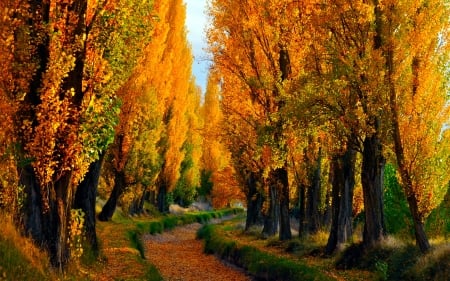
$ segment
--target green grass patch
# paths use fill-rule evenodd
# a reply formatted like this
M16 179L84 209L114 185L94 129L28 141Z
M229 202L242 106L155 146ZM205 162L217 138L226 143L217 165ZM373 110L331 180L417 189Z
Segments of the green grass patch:
M254 247L240 244L232 240L225 237L218 231L217 226L209 225L204 225L197 233L197 238L205 240L205 252L218 255L223 259L243 268L258 279L265 280L283 280L287 281L294 280L335 280L326 275L316 268L309 266L304 263L286 258L277 256L260 250Z
M164 280L160 274L157 268L153 265L147 265L147 268L145 274L145 280L152 281L162 281Z
M144 246L142 241L140 238L141 235L139 231L127 231L127 236L130 242L132 248L134 248L138 250L140 254L141 258L145 259Z
M163 217L161 221L162 221L163 226L164 230L170 230L176 227L179 223L179 221L182 222L179 217L168 215L170 216Z

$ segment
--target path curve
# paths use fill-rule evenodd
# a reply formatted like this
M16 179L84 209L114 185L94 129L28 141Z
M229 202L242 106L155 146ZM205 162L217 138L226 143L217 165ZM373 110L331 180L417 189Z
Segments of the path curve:
M147 234L142 237L145 248L145 255L148 260L157 267L164 279L168 281L196 281L201 280L222 281L246 281L253 280L240 269L224 263L214 255L206 255L203 251L203 242L196 239L196 233L202 224L195 223L189 225L178 227L172 230L156 235L151 235Z

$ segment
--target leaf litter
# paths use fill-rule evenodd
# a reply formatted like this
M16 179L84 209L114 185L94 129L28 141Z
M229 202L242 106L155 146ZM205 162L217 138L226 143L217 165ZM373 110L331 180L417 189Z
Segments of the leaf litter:
M196 239L196 233L202 224L195 223L189 225L178 227L170 231L155 235L144 235L143 240L145 247L145 254L147 259L156 266L165 280L172 281L196 281L200 280L205 281L241 281L253 280L243 270L224 263L217 256L205 254L203 250L203 242Z

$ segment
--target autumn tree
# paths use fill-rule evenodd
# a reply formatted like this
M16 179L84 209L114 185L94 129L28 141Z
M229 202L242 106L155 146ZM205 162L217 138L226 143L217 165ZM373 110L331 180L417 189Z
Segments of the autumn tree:
M15 86L13 74L14 62L14 33L18 26L22 22L18 21L14 22L13 15L19 4L14 1L3 1L0 5L1 14L0 25L0 61L2 68L0 79L0 110L2 113L0 117L0 127L1 125L0 135L0 207L12 213L16 217L20 208L18 200L20 196L15 195L20 193L15 187L18 175L15 165L13 143L14 145L14 116L16 108L16 104L12 93Z
M351 201L351 190L354 182L353 177L354 156L355 150L362 152L362 163L361 178L364 194L365 217L364 236L364 246L371 247L383 238L385 233L382 197L383 183L383 173L385 162L383 147L386 142L386 128L388 120L385 115L387 95L382 75L383 66L382 47L380 43L380 22L376 14L377 4L363 1L344 1L336 0L320 6L314 10L312 33L317 43L310 50L312 55L310 65L315 66L308 72L315 76L316 86L309 86L303 89L316 89L306 104L314 105L317 113L327 115L333 130L333 134L340 137L342 146L335 149L336 154L333 166L337 175L344 173L344 177L334 183L334 195L347 194ZM346 225L349 225L349 201L344 204L346 210L338 211L338 197L333 199L335 207L334 223L347 221ZM329 253L331 251L338 235L336 226L332 227L330 238ZM339 214L345 214L345 218L340 219Z
M185 156L185 151L182 149L187 137L188 123L186 115L191 74L192 55L190 47L187 42L185 26L185 5L179 0L172 0L168 2L163 1L159 4L167 7L167 11L164 22L168 25L167 35L166 40L158 43L163 44L164 50L160 57L156 57L158 67L153 69L160 69L162 73L155 73L154 81L152 84L157 94L162 114L162 118L164 129L159 144L162 162L162 167L157 179L158 207L160 211L164 212L168 209L166 199L167 193L173 190L180 176L180 166Z
M264 163L264 176L271 191L269 196L277 196L272 202L280 206L280 239L287 239L291 238L289 222L289 187L287 171L287 151L285 130L288 120L283 118L284 95L291 77L301 70L300 64L303 53L300 48L296 48L300 43L302 37L297 35L291 22L303 20L300 16L309 6L301 2L269 1L263 3L256 1L248 1L244 3L238 3L231 1L213 1L210 9L214 27L209 31L209 38L215 65L225 72L237 76L241 90L241 94L247 95L254 112L250 121L257 132L258 146L256 150Z
M13 77L7 80L10 87L7 92L2 92L2 98L6 97L18 106L14 116L15 139L21 149L17 160L20 177L19 184L25 187L28 203L24 214L25 228L37 242L49 250L53 264L62 268L70 256L68 244L69 236L70 212L77 187L87 171L90 163L96 161L107 143L114 124L114 119L96 119L101 122L92 127L91 118L100 118L109 114L113 116L111 104L112 91L102 91L108 87L114 88L121 79L115 80L111 74L113 69L120 69L119 64L114 65L109 62L105 52L115 50L109 40L124 39L124 34L118 32L115 37L103 32L104 37L100 37L97 27L108 20L107 16L113 14L119 5L114 2L89 3L75 0L65 2L51 1L23 3L16 1L12 1L2 17L6 21L1 24L11 24L12 37L7 46L14 67L6 70L5 78ZM122 22L108 22L113 30ZM127 4L122 3L121 10L126 10ZM119 56L115 61L126 61Z
M386 64L385 78L389 89L389 101L393 143L400 181L405 193L413 220L416 242L422 252L426 252L431 248L424 229L424 221L433 209L440 204L447 190L446 186L450 179L449 166L450 155L448 133L445 128L449 121L448 92L448 82L445 76L448 67L450 11L449 7L442 1L414 1L407 3L399 1L388 1L379 4L377 11L382 19L381 38Z
M200 185L200 177L202 150L202 138L201 134L203 123L200 112L200 106L201 90L195 83L195 79L192 77L190 81L187 102L186 116L188 124L188 128L185 142L183 145L185 156L180 165L180 177L177 182L173 194L174 202L183 206L187 207L196 199L197 193L197 189Z
M88 62L85 67L86 87L90 91L95 94L96 107L91 101L84 117L85 123L82 130L90 132L90 138L85 138L83 146L88 147L95 145L99 149L90 151L95 161L91 163L85 176L78 186L75 195L74 208L81 208L85 214L85 235L95 251L97 246L95 232L95 207L98 183L104 155L107 148L113 141L115 130L118 120L119 108L121 104L117 92L130 75L137 62L137 58L141 55L141 50L150 38L149 32L151 25L152 1L143 1L138 6L128 1L120 2L100 2L88 6L86 17L93 21L89 31L94 40L87 47ZM107 83L102 82L103 76L107 76ZM128 44L132 45L136 48L128 48Z
M223 129L224 115L221 108L219 80L211 73L208 79L202 111L202 115L204 120L203 137L203 142L202 147L203 151L202 156L203 172L208 178L212 184L212 189L210 193L212 205L216 208L225 207L234 199L236 200L242 198L242 190L239 186L236 179L237 175L231 162L231 155L225 144L227 136Z

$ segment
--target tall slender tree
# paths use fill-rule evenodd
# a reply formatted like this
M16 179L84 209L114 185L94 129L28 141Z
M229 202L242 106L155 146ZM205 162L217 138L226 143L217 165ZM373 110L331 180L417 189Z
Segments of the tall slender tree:
M450 157L448 132L444 129L449 120L448 93L448 86L445 75L448 64L450 16L450 7L442 1L414 1L407 3L399 1L389 1L380 6L379 12L383 17L382 40L384 55L386 59L386 81L388 85L392 132L395 152L400 181L405 193L413 220L416 242L422 252L426 252L431 248L424 229L424 221L429 214L442 200L447 189L445 184L450 180L449 165Z

